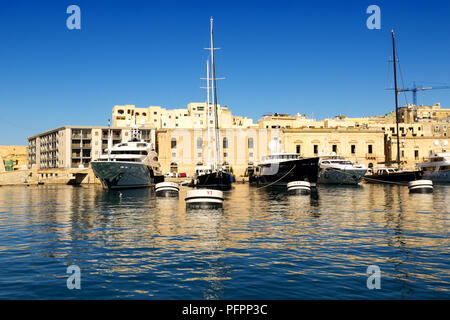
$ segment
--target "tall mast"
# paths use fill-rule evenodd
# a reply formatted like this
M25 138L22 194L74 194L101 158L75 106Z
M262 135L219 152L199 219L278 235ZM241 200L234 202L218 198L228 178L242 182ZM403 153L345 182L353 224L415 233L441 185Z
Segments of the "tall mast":
M397 143L397 161L398 167L400 170L400 140L399 123L398 102L398 91L397 84L396 63L396 52L395 47L394 30L392 30L392 35L393 55L394 76L395 101L396 119Z
M208 148L207 146L208 152L208 162L211 163L211 150L212 152L211 145L211 129L210 131L211 112L210 107L211 109L210 102L210 81L209 74L210 76L209 67L209 61L208 59L206 63L207 75L206 79L207 83L207 88L206 86L207 94L207 127L208 133L207 131L208 137Z
M212 101L213 105L213 109L215 128L214 132L215 148L216 148L215 153L215 164L218 168L220 165L220 158L219 129L218 114L217 107L217 103L216 80L215 70L214 51L213 27L213 19L211 16L210 23L210 29L211 49L210 47L211 53L211 77L212 75L211 83Z

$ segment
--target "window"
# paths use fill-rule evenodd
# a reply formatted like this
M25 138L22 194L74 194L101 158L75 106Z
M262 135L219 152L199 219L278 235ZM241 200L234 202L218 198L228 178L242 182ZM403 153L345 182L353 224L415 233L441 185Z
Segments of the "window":
M337 153L337 145L332 145L332 152Z
M200 137L198 138L197 139L197 148L200 149L204 146L203 145L202 138Z
M404 158L404 150L402 150L401 153L401 158Z
M172 149L176 148L177 144L176 140L177 139L173 138L171 140L171 147Z
M250 158L254 157L253 156L253 152L250 152L249 155Z
M351 154L355 154L356 152L356 145L351 145Z
M197 156L199 157L197 158L201 158L202 157L202 153L200 151Z
M253 149L253 138L249 137L251 138L248 138L248 147L249 149Z
M157 115L157 113L158 112L154 111L154 115Z
M414 150L414 156L415 160L419 160L419 150Z
M373 146L372 145L368 145L368 153L371 154L373 153Z
M225 136L223 139L223 149L227 149L228 147L228 140Z
M173 173L177 173L178 171L178 167L176 162L172 162L170 166L170 172Z
M314 153L316 156L318 153L318 145L313 145Z
M225 151L223 154L224 159L225 158L227 157L227 153Z
M299 154L301 153L301 145L296 145L296 153Z

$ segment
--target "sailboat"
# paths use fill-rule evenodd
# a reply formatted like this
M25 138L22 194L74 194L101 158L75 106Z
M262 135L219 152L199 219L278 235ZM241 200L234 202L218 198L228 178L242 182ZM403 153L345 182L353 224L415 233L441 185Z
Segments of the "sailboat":
M400 156L400 141L398 103L398 95L399 91L397 87L396 59L395 39L394 34L394 30L392 30L393 61L394 72L395 94L396 123L397 141L397 168L389 167L379 168L371 173L365 176L364 180L368 182L382 183L399 182L408 182L420 179L424 173L419 170L412 170L414 171L405 170L401 167Z
M207 63L207 101L208 123L208 138L210 138L210 118L212 118L214 124L213 137L213 160L206 166L197 167L194 179L194 187L199 188L203 188L223 190L230 190L233 177L227 166L222 166L220 159L220 137L218 113L217 98L216 81L214 55L213 21L211 16L210 23L210 35L211 47L209 48L211 53L211 72L209 71L209 63ZM211 92L212 104L210 104L209 97L210 90ZM208 151L211 144L211 141L208 141ZM207 155L211 155L209 151ZM211 73L211 80L209 77Z

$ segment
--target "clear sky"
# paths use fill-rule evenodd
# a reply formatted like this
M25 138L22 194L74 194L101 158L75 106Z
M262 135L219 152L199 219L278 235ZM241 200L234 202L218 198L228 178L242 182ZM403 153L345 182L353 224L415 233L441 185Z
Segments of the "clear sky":
M227 77L219 82L218 93L219 103L230 107L234 114L252 117L255 122L265 113L302 113L318 119L343 114L349 116L382 115L394 109L394 92L384 89L392 85L392 64L387 62L392 56L390 29L395 28L398 50L405 87L415 82L435 85L450 84L450 1L444 1L232 1L105 1L95 0L47 1L1 0L0 7L0 145L25 145L29 136L65 125L106 125L115 104L133 104L139 107L158 105L168 108L185 108L189 102L205 101L205 95L200 78L204 77L209 41L209 17L213 16L215 23L215 45L221 48L216 55L217 76ZM450 90L432 90L419 95L419 103L430 104L441 102L442 107L450 107ZM69 30L66 26L67 6L77 4L81 10L81 30ZM381 8L381 30L368 30L366 8L373 3ZM412 96L409 92L405 97L412 103ZM400 104L407 102L402 94Z

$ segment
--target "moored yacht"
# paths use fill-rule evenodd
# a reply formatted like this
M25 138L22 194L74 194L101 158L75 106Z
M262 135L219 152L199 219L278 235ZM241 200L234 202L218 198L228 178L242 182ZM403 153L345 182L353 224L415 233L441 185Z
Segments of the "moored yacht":
M164 182L164 178L160 171L160 166L157 153L153 149L152 144L139 139L139 132L137 128L133 128L131 140L111 146L110 139L108 143L107 153L99 157L98 159L91 162L92 168L95 174L100 180L104 189L108 190L112 189L148 187L160 182Z
M341 156L335 155L329 155L325 156L321 156L319 162L319 170L318 183L327 184L358 184L362 179L366 173L367 167L361 164L355 164Z
M450 183L450 153L439 153L435 154L431 154L427 162L421 163L416 166L423 171L423 175L424 179L428 179L437 182L446 183Z
M209 69L209 60L207 63L207 96L208 126L208 148L212 145L214 145L213 151L214 161L206 167L197 168L193 186L199 188L203 188L223 190L227 190L231 189L231 184L233 180L233 176L229 170L221 164L220 155L221 154L219 145L220 137L217 98L217 90L215 68L214 51L216 48L214 47L213 26L213 19L211 16L210 23L210 45L211 73ZM211 91L211 105L209 97ZM210 128L212 131L213 135L211 136ZM210 143L212 139L214 143ZM210 156L210 152L208 152L208 156ZM212 123L214 128L211 128Z
M314 188L317 182L319 166L319 157L307 158L302 158L299 154L293 153L279 152L270 154L262 158L262 159L258 164L251 179L253 181L258 185L265 186L286 186L288 182L299 181L309 181Z
M394 32L392 29L392 39L393 59L395 100L396 120L396 131L397 135L396 139L397 151L397 155L396 160L397 164L397 168L387 167L369 171L364 178L365 181L373 183L408 183L422 178L422 171L418 170L406 170L401 167L400 152L399 124L398 97L400 91L397 86L397 72L396 61L397 63L395 41Z
M410 171L410 170L401 169L394 167L381 167L374 169L370 169L363 178L366 182L373 183L404 183L412 181L422 179L422 171L418 170L414 170Z
M213 189L221 190L225 191L231 189L231 185L233 181L232 174L226 166L220 166L216 168L212 165L208 165L204 166L197 166L195 173L195 178L193 182L193 187L197 187Z

